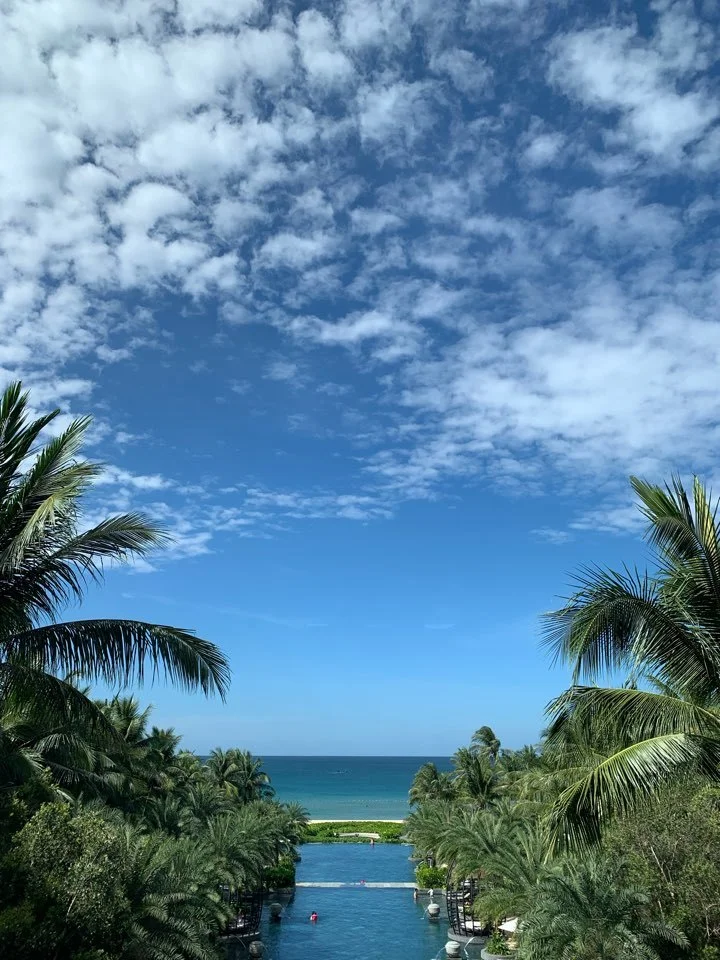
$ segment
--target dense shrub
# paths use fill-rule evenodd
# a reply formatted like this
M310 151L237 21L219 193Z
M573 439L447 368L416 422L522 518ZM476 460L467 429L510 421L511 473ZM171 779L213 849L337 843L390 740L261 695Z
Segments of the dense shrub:
M447 869L439 867L432 867L426 864L420 864L416 869L415 873L418 886L424 889L433 889L445 887L447 879Z
M265 869L263 876L264 884L265 888L269 890L286 888L294 886L296 873L294 860L290 858L285 857L280 860L279 864Z

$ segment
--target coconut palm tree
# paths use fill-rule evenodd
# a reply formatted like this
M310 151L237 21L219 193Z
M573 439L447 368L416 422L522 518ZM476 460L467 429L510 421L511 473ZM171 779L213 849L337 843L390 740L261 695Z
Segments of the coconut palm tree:
M615 814L627 812L658 793L662 786L691 775L720 780L720 527L716 506L704 486L695 478L691 497L677 478L665 488L631 478L640 509L648 523L646 538L654 554L656 568L653 573L624 570L620 572L593 568L580 575L577 590L561 610L547 616L547 641L556 656L574 667L574 685L549 707L553 719L546 739L551 749L577 739L592 745L599 757L560 794L552 814L554 842L582 847L598 839L603 822ZM582 679L593 681L608 673L630 676L623 688L606 688L580 684Z
M94 724L102 724L102 717L84 693L59 677L69 674L118 686L143 679L147 671L163 671L173 681L187 688L225 694L229 673L226 660L214 645L176 627L134 621L101 619L59 622L57 617L68 603L81 601L87 581L102 579L103 565L126 561L161 546L168 538L138 513L116 516L84 529L81 519L82 498L102 468L79 457L90 419L78 418L56 436L42 443L43 432L58 418L59 410L31 419L27 395L16 382L0 396L0 701L14 696L33 703L34 709L57 723L82 710Z
M76 723L70 715L58 723L48 723L47 718L34 711L31 704L19 702L17 696L0 702L0 793L16 788L41 775L45 771L51 775L50 791L67 798L67 790L87 789L90 793L102 784L102 771L111 765L103 751L109 741L101 736L101 732L84 729L81 715Z
M232 810L232 802L227 795L210 782L202 780L181 786L177 789L177 793L189 820L202 825L212 818Z
M204 782L204 765L196 755L190 751L184 750L178 753L173 760L172 769L172 777L176 789L180 789Z
M591 859L567 866L566 871L547 876L531 902L530 909L523 913L519 929L520 946L518 956L523 960L546 960L549 956L562 960L657 960L668 955L668 948L684 948L688 944L683 934L666 924L652 919L647 896L641 891L631 887L618 887L617 881Z
M471 739L471 750L486 755L490 761L491 765L495 763L500 752L501 742L491 727L484 725L474 732Z
M253 800L272 797L273 792L268 775L262 769L262 761L246 751L233 748L226 750L217 747L211 753L205 765L206 774L212 782L228 795L242 803L249 803Z
M434 763L429 762L422 765L415 775L409 793L409 803L413 805L423 803L429 800L449 800L455 797L457 792L452 775L447 772L440 772Z
M489 754L475 752L470 748L462 747L457 750L452 759L455 768L454 775L454 780L461 794L467 798L481 804L491 803L498 795L500 791L500 781L490 760Z
M447 862L455 860L458 843L456 835L465 825L465 815L476 815L486 811L479 811L474 807L459 807L455 800L443 800L427 800L419 805L408 817L405 823L407 835L415 848L416 854L427 860L430 865L435 865L436 861ZM452 834L452 839L448 842L448 834Z
M294 847L303 841L310 816L309 811L300 803L295 801L280 805L280 814L283 826L283 833L286 847Z

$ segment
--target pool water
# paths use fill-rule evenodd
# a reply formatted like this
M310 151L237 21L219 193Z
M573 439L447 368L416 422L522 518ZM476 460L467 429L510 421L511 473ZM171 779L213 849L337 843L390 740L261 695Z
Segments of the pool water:
M445 918L431 924L423 914L427 899L414 902L411 889L370 889L360 886L340 889L298 888L292 901L285 906L281 923L270 923L267 909L264 913L262 938L265 944L265 960L408 960L434 960L447 940L447 922ZM408 858L412 848L403 845L331 844L314 844L301 847L302 862L298 864L298 881L407 881L413 879L413 867ZM318 912L318 923L311 923L308 918L313 910Z
M407 845L377 844L373 847L366 843L340 844L306 844L299 849L303 860L298 864L297 881L330 881L355 883L364 880L370 882L412 882L414 878L414 865L409 858L413 848ZM412 901L412 889L406 893Z

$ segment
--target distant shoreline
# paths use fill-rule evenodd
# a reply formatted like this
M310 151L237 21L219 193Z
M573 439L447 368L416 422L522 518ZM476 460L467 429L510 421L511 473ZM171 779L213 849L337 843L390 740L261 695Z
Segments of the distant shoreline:
M399 824L404 823L404 819L387 819L373 818L366 820L355 818L349 818L345 819L311 819L307 822L310 824L337 823L363 823L367 822L380 823L394 823Z

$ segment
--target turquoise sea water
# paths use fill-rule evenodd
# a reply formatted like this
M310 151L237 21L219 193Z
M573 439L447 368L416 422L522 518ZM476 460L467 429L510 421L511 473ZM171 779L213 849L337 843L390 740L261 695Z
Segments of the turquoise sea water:
M449 758L418 757L270 757L263 757L264 767L270 776L278 798L284 802L301 802L315 819L403 819L409 812L407 797L413 777L422 764L432 759L442 771L450 769Z
M286 906L280 923L270 923L266 909L263 924L262 938L266 946L265 960L383 960L386 956L396 960L431 960L436 957L447 939L447 920L432 924L424 917L424 902L414 903L410 889L378 889L355 887L336 889L298 888L292 901ZM408 860L411 848L404 845L335 845L313 844L302 847L302 861L298 866L298 881L402 881L412 879L412 866ZM314 909L320 917L315 925L308 918Z

